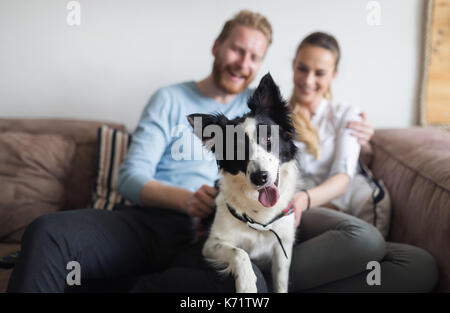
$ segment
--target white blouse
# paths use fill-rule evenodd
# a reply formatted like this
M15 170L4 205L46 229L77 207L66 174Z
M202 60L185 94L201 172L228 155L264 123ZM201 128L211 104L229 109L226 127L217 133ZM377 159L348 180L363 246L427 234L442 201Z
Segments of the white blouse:
M311 123L318 131L320 146L320 155L318 160L306 150L306 145L302 142L295 142L300 151L297 155L302 178L301 185L305 188L310 189L322 183L332 176L338 173L343 173L348 175L352 179L356 172L360 150L360 146L355 136L351 135L351 130L345 126L351 121L361 120L360 114L361 110L355 106L351 106L341 102L331 102L324 98L319 105L311 119Z

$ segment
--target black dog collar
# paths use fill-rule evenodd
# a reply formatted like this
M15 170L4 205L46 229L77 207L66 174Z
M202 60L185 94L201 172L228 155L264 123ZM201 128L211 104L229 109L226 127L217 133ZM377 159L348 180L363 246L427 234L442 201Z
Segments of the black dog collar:
M241 221L245 223L250 227L256 230L263 231L271 231L276 237L283 251L286 258L288 258L285 250L281 240L279 236L275 231L268 227L271 224L277 220L283 217L291 214L295 212L294 200L292 199L287 208L281 212L276 216L269 222L265 224L260 223L255 221L244 213L242 216L238 214L234 208L227 203L227 207L230 213L236 218Z

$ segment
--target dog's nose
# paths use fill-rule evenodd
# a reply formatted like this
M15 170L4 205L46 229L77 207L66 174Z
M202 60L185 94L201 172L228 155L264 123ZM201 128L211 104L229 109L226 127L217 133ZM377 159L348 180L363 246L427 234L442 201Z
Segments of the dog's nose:
M262 171L258 170L250 175L250 178L251 182L257 186L261 186L268 182L269 173L266 171Z

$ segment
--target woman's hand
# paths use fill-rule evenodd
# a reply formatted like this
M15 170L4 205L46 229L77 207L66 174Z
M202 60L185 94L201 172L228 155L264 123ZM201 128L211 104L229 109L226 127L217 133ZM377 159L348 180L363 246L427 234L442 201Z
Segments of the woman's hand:
M358 141L362 147L368 145L368 144L374 133L374 128L372 124L368 121L365 113L361 113L360 115L362 119L361 121L354 121L350 122L347 124L347 128L350 128L353 132L352 134L357 137Z
M294 196L295 217L295 228L297 228L300 223L301 219L302 212L307 209L308 203L308 197L305 191L298 191Z
M217 190L209 185L204 185L196 191L190 193L182 200L181 205L181 210L192 217L196 217L205 218L211 214L213 210L216 205L214 200L217 194Z

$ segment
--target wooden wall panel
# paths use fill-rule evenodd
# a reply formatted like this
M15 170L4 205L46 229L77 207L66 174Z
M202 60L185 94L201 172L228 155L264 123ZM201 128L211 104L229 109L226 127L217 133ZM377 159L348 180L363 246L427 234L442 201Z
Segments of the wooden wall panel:
M427 75L425 83L425 92L423 113L426 124L450 125L450 0L433 0L431 4L431 21L428 21L427 39L428 47L425 47L429 60L425 60L427 68Z

